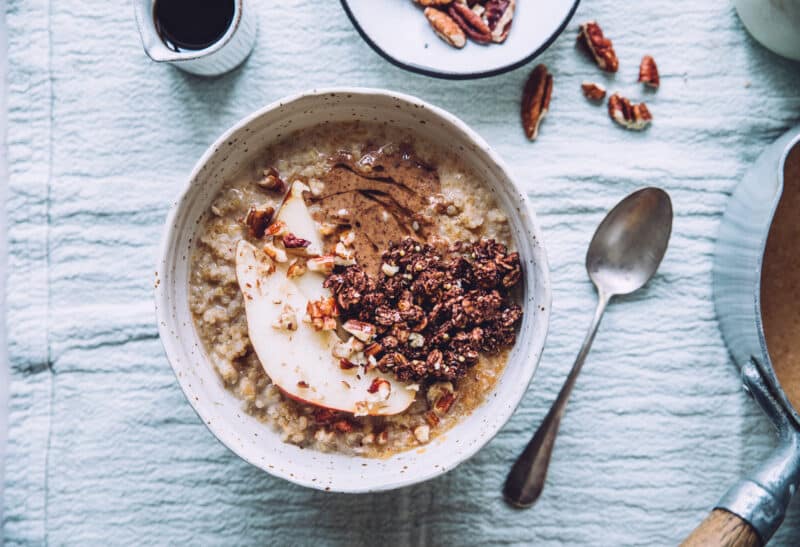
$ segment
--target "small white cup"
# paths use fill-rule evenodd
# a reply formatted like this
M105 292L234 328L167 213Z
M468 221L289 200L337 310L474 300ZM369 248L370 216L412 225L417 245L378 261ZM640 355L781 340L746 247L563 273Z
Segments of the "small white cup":
M764 46L774 52L787 58L800 61L800 0L734 0L733 2L740 18L746 28L755 39Z
M175 51L166 45L157 31L153 13L155 0L134 0L134 5L137 23L145 52L153 61L169 63L185 71L202 76L216 76L232 70L246 59L254 47L257 31L257 19L248 0L235 0L234 14L230 26L222 37L207 48L196 50Z

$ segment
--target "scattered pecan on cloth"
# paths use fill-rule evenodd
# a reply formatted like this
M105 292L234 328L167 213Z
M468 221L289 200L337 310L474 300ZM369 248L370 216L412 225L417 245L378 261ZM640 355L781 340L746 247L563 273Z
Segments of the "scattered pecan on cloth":
M332 290L342 321L355 320L375 326L375 335L365 350L374 366L384 372L392 372L401 381L453 380L463 376L469 368L477 363L480 352L495 353L515 343L515 329L522 317L522 308L511 301L510 291L520 283L521 269L518 252L509 253L506 246L493 240L483 239L476 243L460 242L443 251L407 238L398 243L392 243L383 256L384 267L377 277L371 277L357 265L339 268L325 279L324 286Z

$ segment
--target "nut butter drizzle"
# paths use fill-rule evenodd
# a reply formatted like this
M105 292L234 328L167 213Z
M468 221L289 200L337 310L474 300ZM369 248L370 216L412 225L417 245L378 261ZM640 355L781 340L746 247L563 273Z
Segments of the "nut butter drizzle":
M328 243L334 243L342 231L353 228L356 260L370 273L377 274L381 265L380 254L393 242L408 237L424 242L431 234L434 223L431 212L432 204L431 197L440 194L441 186L437 170L416 158L408 145L388 146L366 151L358 160L350 153L342 152L330 158L330 170L323 176L324 188L316 195L311 197L311 202L317 206L313 217L321 224L338 226L327 238Z

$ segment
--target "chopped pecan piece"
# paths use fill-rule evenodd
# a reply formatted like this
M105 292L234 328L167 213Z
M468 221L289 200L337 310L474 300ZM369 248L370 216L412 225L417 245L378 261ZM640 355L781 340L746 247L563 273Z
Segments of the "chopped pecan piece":
M333 330L337 327L335 318L338 314L335 301L332 297L328 297L315 301L309 301L306 310L312 325L317 330Z
M327 275L333 272L335 261L333 255L325 255L323 256L310 258L306 264L309 270Z
M351 336L347 341L340 341L335 343L332 350L333 357L348 359L355 354L365 349L363 343Z
M279 330L293 331L297 330L298 326L296 311L291 305L285 303L278 317L272 326Z
M282 221L278 220L269 225L269 226L266 230L265 235L278 237L282 236L287 232L287 228L286 224Z
M432 7L429 7L424 10L424 14L435 33L444 41L450 45L457 48L463 48L466 43L466 36L464 32L453 18L443 11Z
M354 368L358 366L347 359L345 358L341 358L340 361L340 368L343 370L348 370Z
M375 378L372 382L367 391L372 394L377 393L383 388L390 387L390 385L388 381L382 378Z
M332 428L337 431L341 433L348 433L353 431L353 427L352 423L345 419L341 419L336 421L332 424Z
M315 422L318 424L328 424L332 422L337 416L336 412L328 408L316 407L313 414Z
M476 42L485 44L492 41L492 31L483 19L476 13L466 5L459 2L454 2L448 9L448 13L466 35Z
M535 67L527 81L523 93L521 111L522 121L526 136L531 140L535 140L538 135L539 126L542 120L548 112L553 86L553 79L552 75L548 73L547 66L540 64Z
M380 354L383 350L381 344L374 342L367 346L364 350L365 356L370 357L375 357Z
M296 278L301 276L306 273L307 269L306 262L300 259L295 259L291 261L286 273L287 278Z
M298 237L292 233L286 233L283 237L283 241L284 245L287 249L306 248L310 246L311 242L308 240Z
M267 190L274 191L282 193L286 191L287 187L286 183L281 178L278 171L273 167L265 169L262 173L262 178L256 182L258 186Z
M447 413L455 400L454 385L450 382L437 382L429 386L426 396L431 409L442 416Z
M359 340L366 343L370 342L376 333L376 329L373 324L352 319L345 322L342 326L343 329Z
M375 378L366 391L370 394L367 401L378 402L386 401L390 397L391 391L391 385L389 381L383 378Z
M446 414L449 410L455 400L455 394L451 392L442 395L435 403L433 408L438 412L442 414Z
M256 208L258 207L251 207L245 219L245 224L247 225L250 236L259 239L264 236L275 212L274 208L270 207Z
M600 84L594 82L590 82L584 81L581 86L583 94L586 98L592 101L601 101L606 95L606 91L605 87Z
M578 40L582 42L589 50L599 67L603 70L609 72L617 72L619 66L619 62L613 47L612 41L605 37L602 30L596 21L590 21L581 25Z
M414 2L421 6L426 7L441 7L450 5L454 0L414 0Z
M425 418L428 423L431 427L436 427L440 422L440 420L436 413L430 411L425 414Z
M280 263L284 263L288 261L288 258L284 249L280 249L273 244L268 242L264 245L263 250L271 259L275 261Z
M658 70L653 57L649 55L643 56L640 66L638 81L656 90L659 87L660 81Z
M413 430L414 437L422 444L427 443L430 438L430 426L426 425L420 425Z
M632 130L640 131L646 128L652 122L652 117L645 103L632 104L628 99L616 93L609 97L608 104L608 109L610 117L618 124L627 129Z

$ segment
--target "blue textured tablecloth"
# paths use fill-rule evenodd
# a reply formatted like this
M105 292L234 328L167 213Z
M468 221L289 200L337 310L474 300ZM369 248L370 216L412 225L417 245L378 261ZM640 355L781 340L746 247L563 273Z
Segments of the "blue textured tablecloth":
M537 142L527 143L517 121L520 90L530 66L496 78L470 82L441 81L413 75L389 65L362 42L335 1L259 1L260 33L256 50L245 66L220 79L200 79L148 61L141 49L130 5L117 1L9 0L9 274L7 319L12 379L3 535L7 544L130 544L421 545L671 545L689 533L738 474L764 456L773 443L767 422L742 391L719 334L712 305L710 272L714 235L728 194L763 147L796 122L800 113L800 66L775 57L749 38L728 2L585 0L565 34L541 58L556 76L552 105ZM545 231L554 287L552 325L541 367L520 409L498 437L472 460L438 480L399 491L367 496L332 495L295 487L243 463L214 439L184 400L157 340L151 294L156 249L168 204L207 145L238 118L289 92L329 85L366 85L413 93L459 115L496 147L528 190ZM619 198L643 184L668 188L677 211L671 247L658 277L642 293L617 301L609 311L563 423L544 496L532 511L506 508L498 494L506 469L542 416L572 363L596 299L583 269L584 250L596 224ZM584 79L600 80L632 97L645 97L656 120L650 130L640 135L615 128L602 108L585 102L578 87ZM614 42L621 61L620 73L609 79L574 48L576 22L596 17ZM656 56L663 82L656 94L643 92L636 81L639 60L645 52ZM777 546L800 543L800 514L794 509L776 539Z

